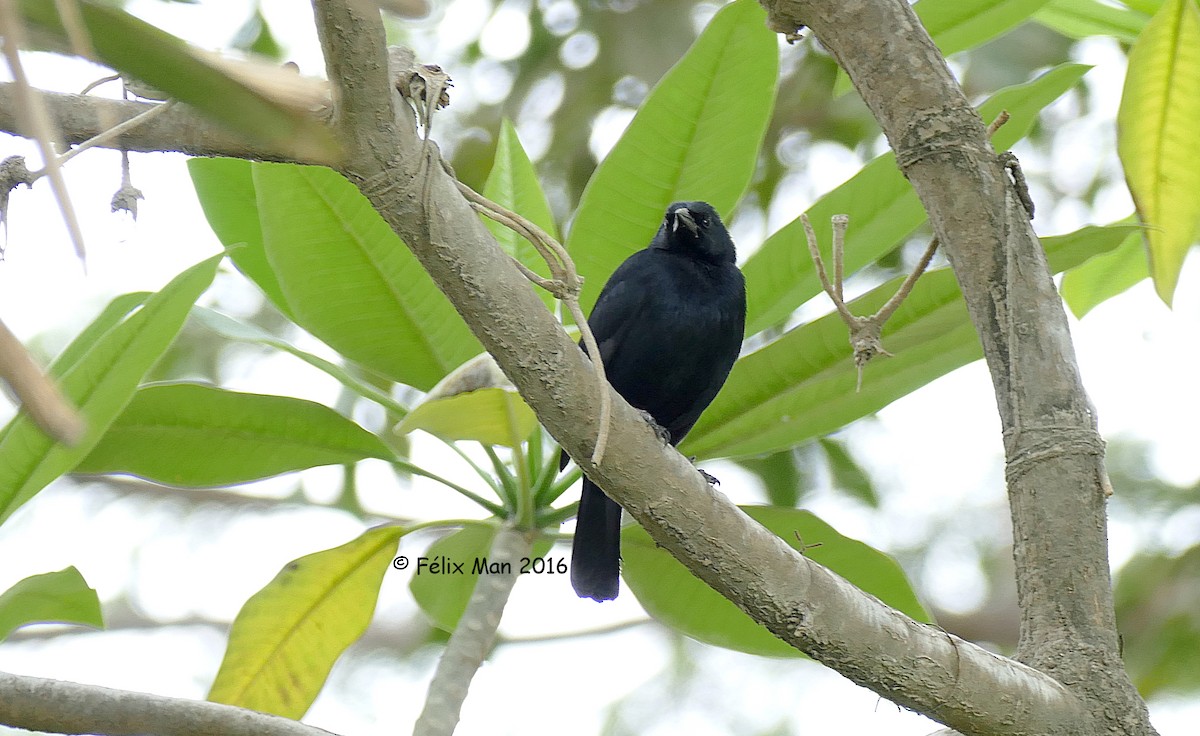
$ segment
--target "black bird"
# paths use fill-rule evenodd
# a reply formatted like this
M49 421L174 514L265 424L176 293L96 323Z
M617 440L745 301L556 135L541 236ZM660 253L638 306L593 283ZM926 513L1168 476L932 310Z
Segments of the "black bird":
M603 288L588 321L600 351L609 383L634 407L649 414L672 446L680 442L717 394L737 358L743 338L746 303L744 279L735 262L735 245L714 208L706 202L678 202L668 207L662 224L648 247L630 256L617 268ZM578 596L601 601L614 599L618 595L621 507L585 476L572 551L571 582ZM563 452L561 466L569 460Z

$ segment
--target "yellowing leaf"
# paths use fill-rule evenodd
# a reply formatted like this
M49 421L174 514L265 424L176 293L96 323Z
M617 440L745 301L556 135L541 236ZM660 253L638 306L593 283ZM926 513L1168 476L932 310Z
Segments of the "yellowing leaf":
M417 406L396 429L401 435L417 429L422 429L446 441L473 440L491 445L514 446L525 440L536 426L536 417L516 391L499 388L486 388L443 398L428 400Z
M323 686L331 668L344 649L364 632L374 612L381 581L396 551L396 544L405 531L399 527L383 527L371 530L342 546L308 555L287 564L273 580L247 601L233 623L225 655L208 698L213 701L296 719L303 716Z
M1146 224L1152 276L1159 296L1169 305L1188 249L1195 239L1200 221L1200 123L1200 9L1194 0L1168 0L1145 27L1130 53L1126 81L1118 117L1118 150L1140 219Z

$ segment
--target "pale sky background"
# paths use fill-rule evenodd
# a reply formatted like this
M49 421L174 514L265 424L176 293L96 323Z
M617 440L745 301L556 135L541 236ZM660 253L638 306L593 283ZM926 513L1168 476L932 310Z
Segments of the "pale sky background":
M935 727L810 662L765 660L693 644L707 677L684 692L671 690L672 643L656 626L641 626L602 636L501 648L479 673L467 702L459 734L596 733L603 726L609 702L638 690L642 734L753 733L781 724L790 733L926 734ZM0 591L27 575L76 565L105 602L126 594L144 614L163 621L231 620L243 602L292 558L349 541L363 529L361 521L335 510L263 507L231 516L215 506L188 511L177 502L121 498L66 480L52 485L0 529ZM99 151L78 156L66 172L89 252L86 275L74 255L45 182L14 193L0 281L0 316L20 337L54 353L119 292L159 288L179 271L220 249L196 202L181 155L134 155L133 182L147 194L136 223L108 211L120 178L117 153ZM945 609L970 610L983 599L983 574L956 552L976 534L1008 535L998 420L986 368L977 362L919 390L843 433L878 484L884 508L872 514L826 488L804 505L846 534L888 551L914 544L931 524L970 517L972 528L938 539L926 570L910 571ZM1200 478L1195 423L1200 404L1194 366L1200 365L1200 270L1194 256L1182 275L1173 311L1164 307L1146 282L1070 324L1081 368L1105 436L1149 440L1154 473L1168 481L1188 485ZM0 669L185 697L204 698L224 651L224 635L208 626L188 626L20 641L0 646ZM1051 170L1066 190L1093 166L1111 176L1094 212L1069 199L1040 211L1035 226L1043 236L1114 221L1132 210L1116 162L1112 125L1124 70L1116 42L1095 40L1077 47L1077 60L1098 65L1086 78L1098 108L1060 133L1051 162L1018 147L1025 170L1036 175ZM344 734L408 732L422 703L436 652L422 649L409 664L357 646L342 660L305 721ZM632 594L604 606L574 598L564 577L530 576L520 580L500 630L509 637L577 631L645 617ZM733 229L743 257L776 228L859 168L856 154L831 142L810 149L808 174L775 202L767 219L734 218ZM386 467L367 463L360 480L369 509L430 518L480 514L474 506L427 483L401 487ZM130 10L204 47L223 46L249 13L247 2L205 2L195 7L135 1ZM335 402L339 385L290 357L276 356L229 366L223 386ZM424 59L438 60L462 47L488 18L488 0L455 0L443 15L418 24L429 32L415 40ZM1113 564L1117 567L1141 547L1180 551L1200 540L1200 519L1192 515L1153 529L1116 521L1110 529ZM280 1L263 3L273 29L306 74L322 68L306 5ZM23 57L36 86L75 92L101 73L85 64L34 54ZM499 58L515 58L529 40L526 17L511 4L484 29L483 47ZM258 295L227 266L202 302L236 315L254 310ZM1200 703L1159 699L1151 703L1153 721L1164 736L1194 734ZM458 81L455 105L470 105L504 87L503 74L483 64L469 70L448 70ZM400 621L414 612L403 572L388 572L377 616ZM735 501L760 502L751 477L728 463L711 466ZM593 150L602 155L629 117L614 109L603 115L592 136ZM299 474L309 498L327 499L340 470L325 468ZM546 111L526 110L518 120L522 139L536 153ZM255 484L250 493L279 498L296 489L296 475ZM0 157L21 153L38 160L29 143L0 135ZM474 477L447 458L438 472L467 483ZM401 551L418 555L432 537L406 539ZM661 697L688 703L663 721ZM577 33L578 64L596 39ZM1047 116L1075 116L1066 101ZM311 337L300 346L331 356ZM438 443L424 439L417 450L437 453Z

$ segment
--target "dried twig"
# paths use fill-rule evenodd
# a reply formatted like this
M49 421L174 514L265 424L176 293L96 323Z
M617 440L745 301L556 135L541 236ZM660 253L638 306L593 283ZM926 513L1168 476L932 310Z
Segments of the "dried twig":
M153 107L123 122L109 128L95 136L73 147L65 153L55 158L55 167L61 166L79 154L93 147L104 145L136 127L162 114L175 105L174 99ZM50 167L48 163L47 167L32 174L34 180L48 173Z
M512 259L527 278L548 291L565 304L580 329L583 342L596 370L600 408L599 427L591 459L595 465L602 461L606 446L611 415L611 399L604 367L598 345L579 304L579 296L583 282L565 248L536 224L488 199L461 182L456 185L476 211L512 229L530 242L549 266L553 278L546 279L533 272L516 259Z
M4 323L0 321L0 376L12 389L19 399L23 408L34 422L48 435L59 442L70 445L80 440L86 430L86 423L64 397L54 382L43 374L20 342Z
M27 79L17 51L24 44L24 28L13 0L0 0L0 35L5 56L23 103L18 111L26 127L36 139L54 192L77 255L84 263L86 257L82 232L74 212L60 167L60 161L54 150L52 141L57 139L56 129L40 95Z
M849 329L857 373L856 391L861 389L863 370L868 361L880 354L891 356L881 345L882 327L913 289L917 280L928 266L939 245L938 237L933 237L919 261L892 297L874 314L868 317L858 317L850 312L844 300L844 238L849 219L845 214L834 215L831 219L833 231L832 258L834 277L832 283L827 275L814 232L806 215L801 214L810 253L823 288L834 304L840 317ZM1010 174L1018 196L1032 219L1033 205L1019 163L1010 151L1000 155L1000 160ZM987 133L990 139L1009 119L1008 111L1002 111L988 128Z
M892 355L882 347L881 340L882 325L907 294L906 286L909 290L927 263L927 259L923 259L919 270L915 271L892 299L879 312L869 317L860 317L851 313L843 299L842 278L837 278L844 248L844 234L849 220L846 215L836 215L832 218L833 234L833 256L836 283L831 283L824 266L815 234L806 214L802 214L801 219L805 232L810 254L813 259L822 287L833 302L839 315L850 330L850 340L854 353L854 360L858 374L856 390L861 390L863 370L867 362L878 355ZM927 253L930 258L936 246L936 238ZM886 308L887 315L882 314Z

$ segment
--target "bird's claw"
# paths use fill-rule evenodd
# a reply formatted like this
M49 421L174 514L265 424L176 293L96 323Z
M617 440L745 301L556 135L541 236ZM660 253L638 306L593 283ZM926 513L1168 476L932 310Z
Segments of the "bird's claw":
M671 444L671 437L669 431L658 423L654 417L649 412L642 410L638 410L642 418L651 428L659 440L665 445Z
M697 468L696 469L710 486L720 486L720 480L703 469ZM688 459L694 464L696 459L694 456Z

